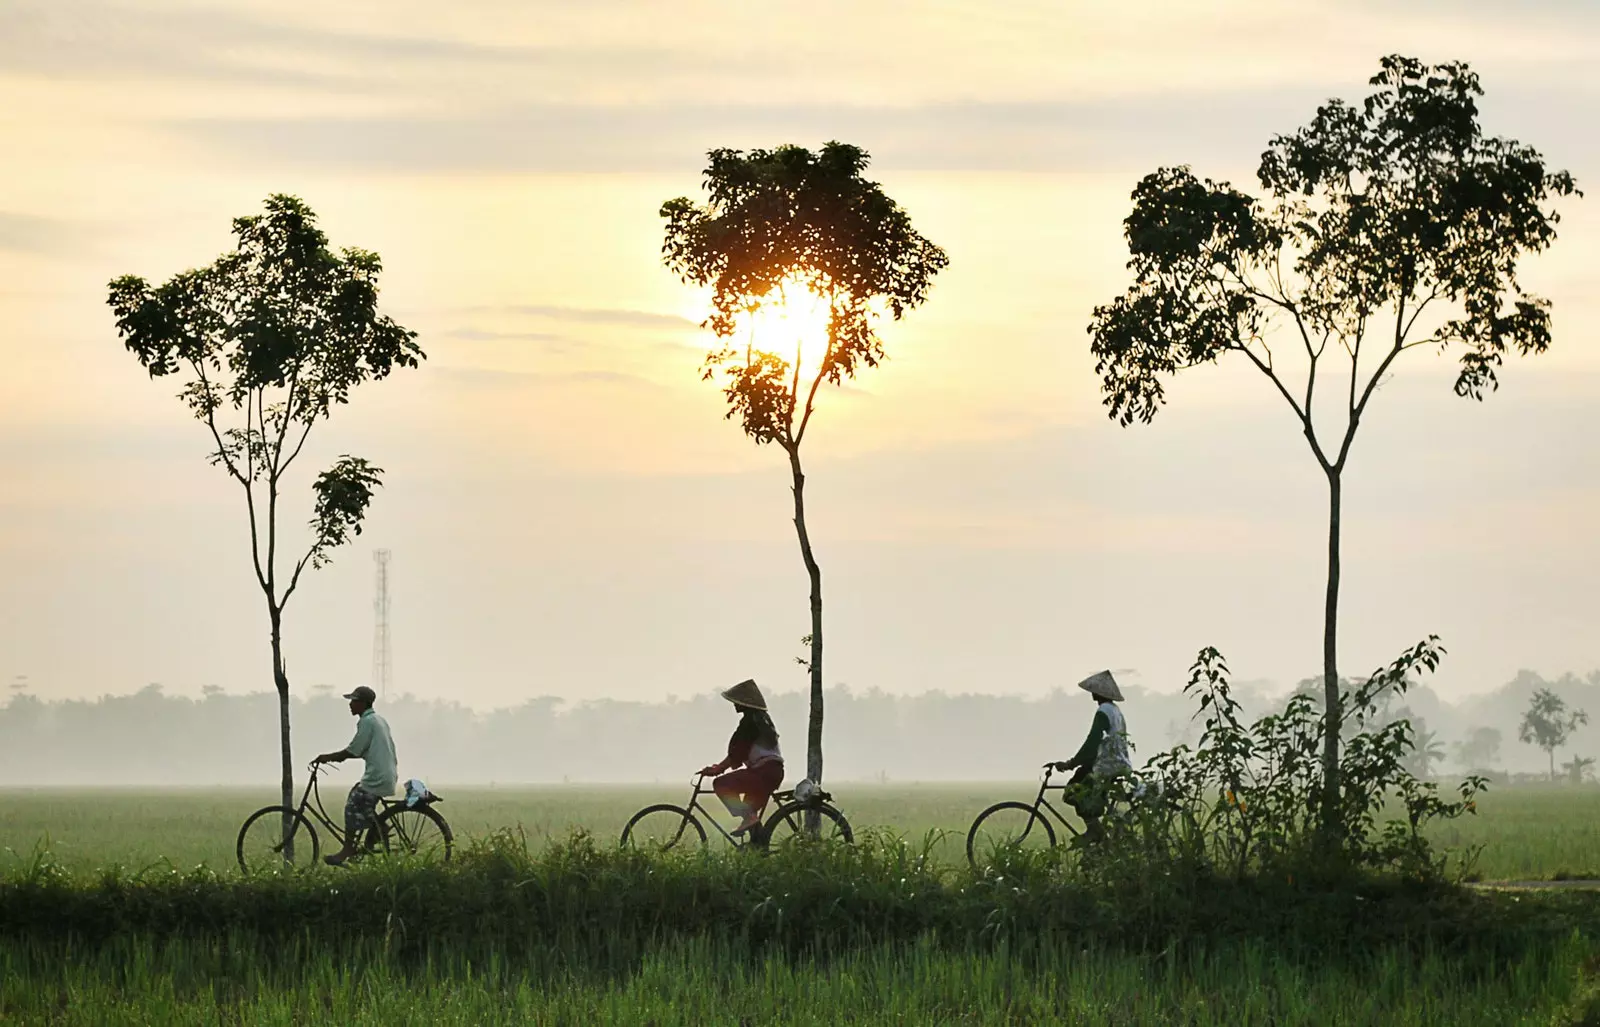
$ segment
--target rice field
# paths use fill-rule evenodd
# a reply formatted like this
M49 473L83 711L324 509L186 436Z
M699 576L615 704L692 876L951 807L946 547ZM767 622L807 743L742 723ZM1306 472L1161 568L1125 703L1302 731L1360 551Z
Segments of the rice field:
M233 867L235 834L247 814L276 800L269 790L76 791L14 789L0 796L0 867L28 859L44 843L60 863L82 871L115 863L135 871L151 865ZM1486 880L1600 876L1600 787L1493 789L1479 801L1479 815L1438 827L1434 841L1459 854L1481 845L1474 870ZM439 787L446 800L440 808L459 837L483 836L506 826L521 830L533 848L582 828L604 842L614 840L631 813L652 802L686 802L688 785L560 786L507 788ZM919 842L934 832L934 856L946 862L961 861L965 835L973 817L991 803L1009 798L1032 800L1036 782L908 785L842 784L832 790L857 832L876 827ZM336 816L344 793L337 778L325 794Z

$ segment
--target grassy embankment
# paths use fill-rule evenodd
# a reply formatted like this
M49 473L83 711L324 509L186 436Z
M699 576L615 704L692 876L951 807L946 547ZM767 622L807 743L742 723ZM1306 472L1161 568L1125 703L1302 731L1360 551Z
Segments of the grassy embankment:
M852 848L759 856L721 851L662 858L619 853L608 840L528 848L504 836L472 845L449 867L393 863L254 879L202 870L74 873L43 859L17 864L0 879L0 1019L26 1023L912 1023L1247 1023L1476 1024L1596 1022L1592 973L1600 939L1600 894L1579 893L1506 896L1368 880L1331 890L1281 882L1178 884L1134 873L1113 886L1089 886L1071 862L1024 861L996 877L947 865L918 845L874 838Z

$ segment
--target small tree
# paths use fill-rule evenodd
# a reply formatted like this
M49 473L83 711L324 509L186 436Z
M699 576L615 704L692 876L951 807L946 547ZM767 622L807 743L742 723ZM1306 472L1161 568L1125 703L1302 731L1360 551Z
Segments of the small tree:
M908 215L862 174L870 158L858 147L830 141L816 153L795 145L768 150L712 150L704 177L709 202L701 206L685 196L666 202L659 211L666 221L663 260L684 282L711 288L712 312L704 323L721 341L702 366L705 381L722 376L728 413L758 445L773 443L786 453L791 474L795 527L810 586L811 627L804 661L810 676L807 777L822 782L823 674L822 580L806 523L801 449L822 383L840 385L886 358L873 322L885 311L897 320L926 299L933 277L948 264L945 252L914 230ZM805 304L819 309L815 324L799 326L793 338L757 339L764 313L793 314ZM732 341L744 331L743 345Z
M321 568L360 528L383 471L360 458L343 456L314 480L310 541L295 560L282 564L279 507L284 480L314 428L363 381L385 378L396 367L416 367L424 356L412 333L377 311L379 256L356 248L332 253L312 211L296 197L276 194L266 200L266 214L234 219L237 247L207 267L182 273L157 288L131 274L112 281L109 300L120 336L152 377L181 376L180 397L209 432L214 448L209 458L242 487L248 519L253 570L268 611L273 682L279 698L282 803L293 805L289 680L282 645L283 612L307 567Z
M1594 767L1596 762L1595 758L1589 758L1576 756L1571 760L1563 764L1561 770L1568 778L1572 784L1579 785L1594 779Z
M1582 709L1569 709L1565 701L1548 688L1540 688L1533 694L1520 726L1519 737L1524 743L1533 744L1547 752L1552 783L1556 778L1554 751L1566 743L1577 727L1588 723L1588 714Z
M1467 737L1454 744L1457 761L1464 770L1489 769L1498 756L1498 751L1502 741L1502 733L1497 729L1490 727L1477 727L1471 731Z
M1272 139L1258 170L1262 199L1193 175L1187 167L1164 168L1144 178L1133 192L1134 209L1125 222L1135 282L1124 295L1096 309L1089 329L1109 415L1124 425L1152 419L1164 401L1164 377L1235 352L1256 369L1290 410L1327 482L1329 502L1323 636L1323 687L1328 716L1323 750L1324 806L1337 799L1341 716L1337 652L1342 478L1358 428L1374 393L1402 352L1421 347L1462 349L1455 393L1478 400L1495 387L1505 353L1542 353L1550 343L1549 304L1520 290L1517 259L1550 246L1558 218L1546 201L1575 192L1570 174L1548 171L1538 151L1513 141L1481 134L1475 98L1482 93L1477 76L1460 63L1432 66L1391 55L1371 82L1377 89L1358 107L1330 100L1301 131ZM1324 364L1341 354L1348 360L1348 386L1325 398L1340 409L1332 436L1319 432L1316 405ZM1304 379L1296 382L1270 336L1279 326L1303 356Z

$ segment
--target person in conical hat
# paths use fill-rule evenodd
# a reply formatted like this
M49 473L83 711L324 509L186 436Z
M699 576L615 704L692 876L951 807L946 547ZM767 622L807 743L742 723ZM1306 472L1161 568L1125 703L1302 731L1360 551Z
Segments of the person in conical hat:
M1105 807L1105 785L1110 779L1132 771L1125 718L1117 705L1124 697L1110 670L1102 670L1079 682L1078 687L1092 695L1097 707L1089 734L1077 753L1069 760L1055 762L1051 766L1058 771L1075 771L1065 791L1066 801L1075 806L1086 825L1088 837L1096 839L1102 835L1099 821Z
M776 728L767 710L767 704L755 680L746 679L720 693L742 715L739 724L731 736L725 759L701 769L701 775L718 775L713 782L713 790L732 815L741 819L732 834L741 835L759 823L762 810L771 796L783 783L784 769Z

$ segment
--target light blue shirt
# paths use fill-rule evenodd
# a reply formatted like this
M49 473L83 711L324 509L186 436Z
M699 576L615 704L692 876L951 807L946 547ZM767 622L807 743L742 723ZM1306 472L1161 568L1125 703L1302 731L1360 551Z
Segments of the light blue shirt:
M369 709L362 712L358 718L355 735L346 748L352 755L363 758L365 766L359 785L362 789L379 796L388 796L394 794L398 776L396 751L389 726L384 718Z

